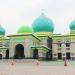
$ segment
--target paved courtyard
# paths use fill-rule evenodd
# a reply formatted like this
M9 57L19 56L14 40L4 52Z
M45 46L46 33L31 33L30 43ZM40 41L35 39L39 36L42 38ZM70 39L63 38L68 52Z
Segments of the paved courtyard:
M39 62L39 65L37 65L37 61L31 62L27 62L13 61L6 61L8 62L4 61L0 61L0 75L75 75L75 61L68 61L67 63L68 67L67 65L65 68L64 63L63 61L58 61L54 62L56 61L52 62Z

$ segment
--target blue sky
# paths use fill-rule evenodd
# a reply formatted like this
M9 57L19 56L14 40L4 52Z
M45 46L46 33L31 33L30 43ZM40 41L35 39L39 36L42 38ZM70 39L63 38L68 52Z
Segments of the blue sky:
M22 26L25 25L29 25L30 27L33 22L41 13L42 12L41 9L44 9L44 12L46 15L47 16L51 19L52 19L55 25L55 29L54 33L57 33L66 34L70 32L69 27L70 22L74 20L75 18L75 0L0 0L0 24L6 29L6 33L7 35L12 34L16 34L18 29Z

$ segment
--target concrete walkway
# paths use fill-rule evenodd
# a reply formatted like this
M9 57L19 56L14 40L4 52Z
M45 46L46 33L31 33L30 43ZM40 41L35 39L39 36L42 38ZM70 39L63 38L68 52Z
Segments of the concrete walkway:
M75 66L71 66L69 65L66 67L65 68L62 61L61 67L60 65L56 65L52 66L54 65L51 66L52 62L40 62L38 66L36 62L32 63L19 63L13 62L15 63L9 62L0 62L0 75L75 75ZM53 64L56 63L58 62L53 62ZM61 63L61 62L60 61L60 63ZM70 63L71 63L71 62L70 61ZM49 64L50 64L50 65L49 66Z

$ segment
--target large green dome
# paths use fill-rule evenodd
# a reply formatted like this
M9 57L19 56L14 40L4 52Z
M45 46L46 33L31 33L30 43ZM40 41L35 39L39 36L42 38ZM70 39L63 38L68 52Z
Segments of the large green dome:
M0 24L0 36L4 36L5 34L5 30Z
M23 26L19 28L18 33L32 33L32 31L31 27L27 26Z
M73 20L70 24L70 28L71 30L75 30L75 20Z
M40 15L41 16L36 19L35 20L32 24L33 31L36 32L53 32L54 30L54 25L51 19L50 19L43 14L45 13L43 13Z

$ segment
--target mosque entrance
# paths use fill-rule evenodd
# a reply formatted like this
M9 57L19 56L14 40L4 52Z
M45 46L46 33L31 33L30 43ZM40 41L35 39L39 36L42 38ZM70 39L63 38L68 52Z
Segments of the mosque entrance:
M33 57L34 59L38 59L39 55L38 57L38 49L34 49L33 52Z
M52 50L49 50L46 54L46 60L52 60Z
M70 56L70 52L67 52L66 55L66 59L70 59L71 57Z
M6 54L5 58L8 59L9 59L9 49L6 50Z
M24 59L25 58L24 51L24 46L22 44L18 44L17 46L16 44L15 50L14 59Z
M62 59L62 53L58 53L58 59Z
M0 54L0 59L2 59L2 54Z

